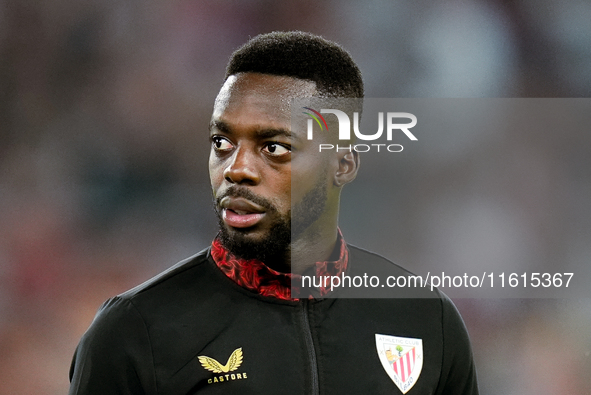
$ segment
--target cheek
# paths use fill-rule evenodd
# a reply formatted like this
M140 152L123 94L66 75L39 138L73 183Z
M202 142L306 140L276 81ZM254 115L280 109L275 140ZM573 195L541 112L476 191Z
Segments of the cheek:
M260 192L266 194L268 198L279 211L281 214L286 214L291 210L292 186L291 178L290 174L276 174L271 174L266 178L271 181L267 183L268 189L264 190L260 190Z
M222 182L223 178L223 170L219 160L214 158L210 157L209 162L209 172L211 185L214 190L218 188Z
M327 175L330 173L329 162L326 158L320 158L314 155L310 155L294 164L293 165L294 172L292 173L291 190L291 194L293 205L297 204L308 192L316 187L320 183L328 183Z
M324 184L323 175L318 172L319 171L315 171L303 175L300 177L292 179L291 200L291 207L297 206L304 198L309 192L315 188L320 184Z

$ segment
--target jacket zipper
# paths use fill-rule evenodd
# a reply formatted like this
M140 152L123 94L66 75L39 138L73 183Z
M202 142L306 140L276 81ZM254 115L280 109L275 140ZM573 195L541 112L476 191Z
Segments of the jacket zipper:
M318 368L316 352L313 340L309 318L309 300L303 299L301 305L301 309L304 334L306 345L311 367L312 381L312 395L319 395Z

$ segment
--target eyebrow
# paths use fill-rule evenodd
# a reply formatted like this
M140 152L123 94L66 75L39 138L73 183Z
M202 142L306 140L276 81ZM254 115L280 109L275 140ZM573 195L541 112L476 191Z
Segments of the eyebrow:
M257 137L263 139L268 138L272 138L278 136L284 136L288 138L295 139L299 139L298 136L293 133L289 130L282 128L262 128L254 130ZM227 134L232 134L232 128L226 123L222 121L212 121L209 125L210 134L214 129Z

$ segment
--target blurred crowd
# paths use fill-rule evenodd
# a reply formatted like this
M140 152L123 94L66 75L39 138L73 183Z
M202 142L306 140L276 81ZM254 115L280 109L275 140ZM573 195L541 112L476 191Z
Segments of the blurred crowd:
M587 97L591 96L591 2L584 0L451 0L446 2L373 0L361 2L343 0L315 1L146 1L0 0L0 394L66 394L69 364L75 347L103 300L141 283L179 260L206 247L216 233L207 168L207 127L214 99L223 79L225 64L232 50L256 34L276 30L305 30L336 40L351 52L364 74L367 97ZM491 265L501 257L524 271L532 261L542 260L547 268L591 264L591 168L589 122L578 133L539 136L525 125L495 144L514 147L503 159L506 168L490 169L498 152L490 140L476 134L462 136L463 146L443 146L441 157L425 157L416 173L399 171L391 176L405 187L389 202L397 203L400 219L390 232L374 232L368 239L356 238L399 262L482 261ZM591 394L591 299L544 300L462 299L456 301L472 337L483 394ZM376 185L370 173L362 173L358 185ZM342 225L345 232L354 227L350 220ZM345 201L345 208L360 203Z

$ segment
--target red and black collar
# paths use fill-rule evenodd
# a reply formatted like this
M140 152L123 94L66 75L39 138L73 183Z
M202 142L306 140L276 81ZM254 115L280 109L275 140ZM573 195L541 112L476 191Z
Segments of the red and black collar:
M270 268L260 261L255 259L247 260L236 257L223 247L217 237L212 243L211 254L216 264L224 274L240 286L251 291L263 296L267 296L285 300L296 300L302 298L313 298L317 296L326 296L330 291L330 283L311 289L301 290L302 275L278 272ZM310 269L310 277L315 276L317 280L323 279L327 276L341 276L347 269L349 253L345 242L339 229L336 247L339 249L339 258L335 261L316 262L315 268ZM316 284L321 284L321 281L315 281Z

